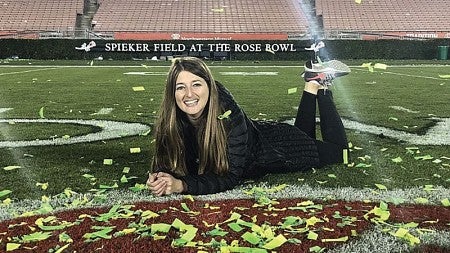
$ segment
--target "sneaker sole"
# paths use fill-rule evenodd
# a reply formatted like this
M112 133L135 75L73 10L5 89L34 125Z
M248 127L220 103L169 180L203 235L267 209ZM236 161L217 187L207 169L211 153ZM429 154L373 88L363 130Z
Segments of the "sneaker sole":
M307 68L305 65L305 71L316 73L318 73L322 72L327 74L332 73L339 75L337 76L342 76L350 73L351 69L345 64L340 61L336 60L330 60L332 61L324 62L318 66L316 64L316 68Z

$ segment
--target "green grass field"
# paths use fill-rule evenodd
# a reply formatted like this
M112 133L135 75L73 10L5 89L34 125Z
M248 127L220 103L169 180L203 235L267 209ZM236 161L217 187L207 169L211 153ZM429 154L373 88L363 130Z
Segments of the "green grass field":
M99 131L99 126L50 123L18 123L13 119L46 119L103 120L142 124L152 126L163 94L165 76L169 62L94 62L92 67L88 62L31 62L11 63L0 64L0 139L4 146L0 150L0 190L11 190L10 199L40 199L42 195L56 195L69 188L76 192L83 193L108 186L124 189L146 182L153 150L151 133L113 139L56 146L52 145L16 147L7 147L16 141L63 138L68 139ZM337 80L333 89L336 104L343 119L394 131L393 138L383 132L371 133L364 129L348 129L348 137L353 146L351 154L352 166L337 165L304 173L269 175L259 180L273 184L285 183L333 188L338 187L403 189L418 186L429 187L442 186L448 189L450 184L449 120L450 114L450 80L439 76L450 74L450 66L430 64L413 65L409 62L398 63L382 61L390 66L385 70L380 69L370 72L358 63L352 63L352 74ZM295 117L303 83L299 75L301 62L209 62L215 78L226 85L249 116L255 118L282 121ZM298 87L296 94L288 94L288 89ZM141 148L139 153L131 153L129 148ZM412 143L408 140L424 140L423 144ZM126 74L131 72L146 72L146 75ZM133 87L145 87L144 91L134 91ZM400 135L408 135L413 137L406 141ZM105 164L105 159L112 159L112 164ZM436 128L440 120L443 126ZM42 184L49 185L43 190ZM128 166L129 172L123 171Z

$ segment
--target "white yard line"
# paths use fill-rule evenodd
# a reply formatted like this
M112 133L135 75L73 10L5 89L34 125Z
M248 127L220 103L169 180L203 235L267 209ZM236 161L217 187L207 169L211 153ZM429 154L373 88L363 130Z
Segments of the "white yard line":
M58 69L60 67L52 67L48 66L41 69L36 69L20 71L4 73L0 73L0 76L11 75L27 73L32 72L42 71ZM22 66L28 68L30 67L28 66ZM0 68L2 67L4 66L0 66ZM40 66L38 67L42 67L44 66ZM10 67L12 66L7 66Z

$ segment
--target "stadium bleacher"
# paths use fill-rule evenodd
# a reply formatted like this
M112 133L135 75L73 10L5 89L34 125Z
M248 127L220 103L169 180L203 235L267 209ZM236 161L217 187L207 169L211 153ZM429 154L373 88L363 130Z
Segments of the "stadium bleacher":
M450 35L450 5L448 0L435 0L431 1L423 0L363 0L361 4L357 4L353 1L329 0L316 0L316 14L322 16L324 29L329 31L375 33L382 34L384 33L394 35L394 34L406 36L409 35L419 35L434 34L443 33L443 37Z
M309 26L307 18L312 12L322 26L326 36L346 33L359 34L353 39L365 39L360 34L384 35L401 37L450 38L450 6L447 0L435 0L431 1L421 0L363 0L361 4L357 4L353 1L331 0L203 0L135 0L131 1L111 0L0 0L0 37L13 37L18 34L37 33L50 35L66 31L81 30L81 34L72 32L75 37L85 36L85 31L94 34L112 34L107 38L126 39L163 39L198 38L199 34L205 34L209 36L220 34L219 38L230 38L237 34L247 34L251 37L235 37L249 39L300 38L308 33ZM307 14L302 6L306 2L315 7ZM80 25L79 15L90 15L85 21L89 24ZM94 9L87 5L95 3ZM281 33L285 36L275 37Z
M0 0L0 32L5 33L11 32L38 31L64 31L70 29L74 30L77 13L83 13L83 0L41 0L37 1L21 0Z
M100 31L166 32L171 33L284 33L305 33L307 23L296 1L288 0L277 1L267 0L226 0L222 1L210 0L191 0L187 1L177 0L137 0L130 2L111 0L101 0L100 7L94 18L96 22L95 30Z

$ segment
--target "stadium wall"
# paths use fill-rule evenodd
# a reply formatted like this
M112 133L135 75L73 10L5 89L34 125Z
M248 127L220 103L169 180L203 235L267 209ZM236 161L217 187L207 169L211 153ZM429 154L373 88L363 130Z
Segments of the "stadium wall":
M296 60L309 59L310 53L304 49L309 46L310 41L193 41L182 41L178 40L168 41L124 41L94 40L95 47L87 48L81 46L93 42L88 40L75 40L53 39L42 40L26 39L0 39L0 59L15 57L22 59L62 60L93 59L100 56L104 59L122 60L141 59L150 59L155 57L159 59L170 56L181 56L186 55L219 59L236 60ZM438 46L450 46L450 39L420 40L389 40L366 41L356 40L333 40L325 41L328 53L333 58L344 60L349 59L406 59L429 60L438 58ZM114 44L118 46L113 51L112 48Z

